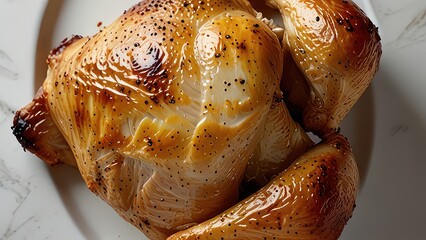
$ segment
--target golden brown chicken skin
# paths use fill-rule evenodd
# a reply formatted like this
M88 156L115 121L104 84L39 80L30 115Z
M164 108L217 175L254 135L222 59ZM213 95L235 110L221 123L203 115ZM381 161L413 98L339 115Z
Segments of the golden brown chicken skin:
M29 151L45 161L47 164L54 165L61 163L65 163L69 165L76 166L76 163L72 151L60 131L56 126L54 121L47 108L45 93L41 88L36 94L32 102L17 112L13 122L13 133L24 149Z
M44 104L41 112L49 116L54 124L50 133L60 132L72 151L79 170L89 189L108 203L124 218L139 228L150 238L163 239L173 233L206 220L236 203L239 196L239 186L249 159L259 143L273 98L279 88L279 82L282 72L282 50L278 39L269 28L255 17L255 13L247 1L143 1L129 10L113 23L92 37L74 37L64 41L60 46L52 51L48 60L48 74L37 99ZM22 122L34 126L38 124L36 118L25 118L25 111L20 111L15 120L15 126ZM15 133L25 139L33 139L36 134L15 128ZM38 154L49 162L49 156ZM40 146L46 142L36 142Z
M382 51L378 29L358 6L354 2L346 0L267 0L266 2L280 11L283 19L285 30L283 42L286 63L283 76L282 86L287 102L291 108L293 116L297 116L306 131L310 131L322 137L337 131L342 120L370 84L378 69Z
M358 173L348 141L335 132L340 122L368 85L377 69L380 52L377 30L359 8L349 1L270 0L269 4L281 10L284 21L284 33L268 20L263 20L246 0L205 1L153 0L137 3L110 25L91 37L74 36L64 40L49 56L47 77L33 101L15 114L13 132L23 147L50 164L66 163L77 167L88 188L110 205L123 218L138 228L150 239L216 239L220 238L247 239L338 239L352 212L358 188ZM312 131L324 139L316 147L305 131ZM240 202L241 190L254 193ZM329 19L330 15L342 17L344 23L336 22ZM341 58L349 61L342 68ZM289 112L300 119L295 122ZM311 19L313 13L323 13Z
M357 166L347 139L338 134L333 134L329 138L301 156L288 168L263 188L251 196L216 217L196 226L173 235L169 239L287 239L291 240L304 239L338 239L346 223L352 215L359 183L359 176Z

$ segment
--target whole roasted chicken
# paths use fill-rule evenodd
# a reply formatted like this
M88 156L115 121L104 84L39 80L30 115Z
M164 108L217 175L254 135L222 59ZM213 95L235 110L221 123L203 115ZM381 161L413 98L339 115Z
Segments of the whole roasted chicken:
M350 1L327 0L270 0L267 4L280 10L285 26L279 27L256 11L247 0L233 0L215 1L154 0L142 1L128 10L112 24L91 37L72 36L52 50L47 60L48 70L46 79L31 103L16 113L12 131L24 148L34 153L49 164L66 163L77 167L89 189L109 204L120 215L152 239L337 239L352 213L358 188L358 172L348 141L338 133L338 126L345 115L368 86L378 68L381 51L380 40L376 28L358 7ZM308 130L321 137L322 141L315 145L307 134Z

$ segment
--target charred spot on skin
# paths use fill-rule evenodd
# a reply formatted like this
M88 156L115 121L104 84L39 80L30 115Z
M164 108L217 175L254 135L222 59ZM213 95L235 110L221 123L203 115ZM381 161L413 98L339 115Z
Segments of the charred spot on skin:
M17 111L13 120L13 124L12 129L14 135L23 148L32 152L36 152L41 148L37 144L38 139L42 136L42 134L45 130L43 126L45 121L49 117L46 109L46 105L45 99L43 93L40 89L37 93L31 104L27 106L24 110Z
M80 35L74 35L69 38L65 38L59 45L59 46L50 51L50 53L47 60L47 63L50 63L51 59L55 56L57 56L63 52L66 48L76 41L81 39L84 38Z
M142 219L142 221L146 226L150 226L150 223L148 219Z
M370 19L368 19L367 26L366 25L368 33L374 35L374 37L377 39L378 43L381 39L381 38L378 32L378 27L375 26Z
M245 50L247 48L245 44L243 43L245 42L240 42L242 43L238 44L237 49Z
M135 72L140 75L145 76L151 77L156 75L162 70L163 60L165 56L164 50L162 49L158 43L150 43L147 47L140 52L136 53L132 53L132 67Z
M16 137L18 141L24 149L24 150L33 148L34 147L34 143L31 139L26 136L25 132L29 129L31 128L31 126L26 120L21 117L21 113L19 110L16 115L14 120L13 125L11 128L15 137Z
M156 42L150 42L143 44L137 43L139 50L132 52L132 57L131 64L134 74L138 76L138 78L135 82L137 86L143 86L149 93L154 95L150 98L153 102L158 103L160 99L169 103L172 98L170 92L171 85L172 81L170 80L166 64L167 60L166 54L164 50L160 44Z
M339 141L337 141L334 146L335 146L336 149L340 150L342 147L342 143Z
M343 25L345 29L349 32L354 32L355 30L355 29L351 21L355 19L354 16L350 15L347 17L345 17L341 16L341 17L336 19L338 25ZM355 25L357 25L356 23Z

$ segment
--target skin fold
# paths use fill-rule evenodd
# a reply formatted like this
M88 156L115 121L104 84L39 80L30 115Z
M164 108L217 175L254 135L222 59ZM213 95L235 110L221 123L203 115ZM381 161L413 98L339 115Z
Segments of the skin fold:
M313 143L304 130L293 120L284 103L281 96L277 94L269 112L263 131L260 142L253 153L247 165L242 186L242 194L249 194L265 185L276 176L293 163L295 159L312 147Z
M124 219L139 229L150 239L265 239L337 239L352 214L358 189L358 173L348 141L336 132L340 122L368 85L377 69L380 52L377 30L359 8L349 1L302 1L270 0L268 4L280 10L284 21L284 29L263 18L246 0L205 1L154 0L142 1L123 13L117 20L91 37L72 36L61 42L49 55L47 77L32 102L17 112L13 122L13 133L24 148L51 165L65 163L76 167L90 190L107 203ZM323 141L315 146L306 131L316 133Z
M168 238L169 240L184 239L313 239L320 239L329 240L338 239L346 223L352 215L359 184L359 177L357 167L348 142L342 135L335 134L298 158L293 164L264 187L249 197L216 217L196 226L178 233Z

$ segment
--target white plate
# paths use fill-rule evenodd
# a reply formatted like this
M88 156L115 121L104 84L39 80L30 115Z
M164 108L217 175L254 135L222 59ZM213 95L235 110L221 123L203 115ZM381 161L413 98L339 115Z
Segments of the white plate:
M39 85L45 75L45 60L49 50L71 34L91 35L99 30L98 23L106 26L137 0L33 0L30 6L28 1L3 1L0 5L0 19L6 38L0 38L0 79L3 86L0 90L0 124L0 202L5 210L0 215L0 239L143 239L143 234L124 221L109 207L88 190L75 169L64 166L50 168L30 154L24 153L11 134L10 127L14 109L18 109L31 100L35 85ZM422 59L426 54L426 2L422 0L401 1L393 0L375 0L371 2L357 1L380 27L384 51L381 68L372 86L357 104L342 126L342 132L350 138L362 173L363 185L355 212L340 239L420 239L426 237L426 230L423 226L426 213L426 190L421 177L426 167L426 158L421 150L426 146L426 93L426 61Z

